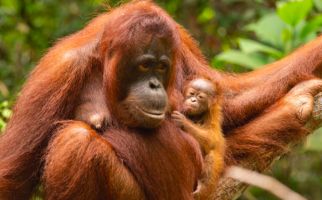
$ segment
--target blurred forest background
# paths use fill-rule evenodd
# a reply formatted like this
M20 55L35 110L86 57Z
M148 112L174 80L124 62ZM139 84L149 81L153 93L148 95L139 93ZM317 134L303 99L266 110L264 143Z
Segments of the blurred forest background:
M156 2L165 9L198 40L203 51L214 68L230 72L243 72L253 70L283 57L299 46L317 37L322 32L322 0L300 0L286 1L264 0L160 0ZM4 129L7 121L11 114L11 109L22 85L25 81L29 73L49 47L53 45L57 39L81 29L90 19L112 7L126 1L107 0L0 0L0 134ZM272 175L295 191L312 200L322 200L322 130L318 130L306 141L298 146L295 151L279 160L268 174ZM277 198L257 188L249 188L240 199L247 200L255 200L259 199L272 200Z

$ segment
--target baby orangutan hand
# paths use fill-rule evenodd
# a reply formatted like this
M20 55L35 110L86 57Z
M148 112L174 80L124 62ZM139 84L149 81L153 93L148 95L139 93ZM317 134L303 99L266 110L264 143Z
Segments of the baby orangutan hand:
M177 125L181 128L183 128L187 120L186 116L185 116L181 113L178 111L173 111L173 113L171 115L172 118Z

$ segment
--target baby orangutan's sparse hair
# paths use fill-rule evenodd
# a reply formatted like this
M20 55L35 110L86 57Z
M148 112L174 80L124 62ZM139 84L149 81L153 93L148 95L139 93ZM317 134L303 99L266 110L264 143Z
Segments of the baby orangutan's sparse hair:
M200 119L206 117L207 112L209 112L213 102L212 101L216 101L215 97L216 91L216 85L209 81L205 79L196 79L192 81L191 81L185 89L184 94L185 99L184 104L184 112L188 117Z
M183 114L178 111L172 112L172 117L177 124L186 132L194 137L199 142L204 158L204 169L198 183L198 186L194 194L195 199L207 200L208 199L213 199L211 195L213 195L224 168L224 163L225 141L221 129L221 122L222 118L221 109L221 97L220 90L216 84L206 79L198 78L189 82L185 88L184 93Z

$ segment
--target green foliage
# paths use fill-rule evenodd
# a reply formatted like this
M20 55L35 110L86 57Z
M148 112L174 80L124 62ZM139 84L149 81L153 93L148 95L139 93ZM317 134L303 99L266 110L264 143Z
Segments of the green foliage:
M320 0L314 0L315 5L317 9L317 10L321 12L322 10L322 1Z
M8 101L4 101L0 103L0 134L3 131L6 125L6 122L10 117L12 113L12 112L9 105Z
M304 19L305 19L309 12L311 11L312 7L312 1L310 0L291 0L293 1L283 2L279 2L277 5L277 12L280 18L286 23L294 27L298 24Z
M266 63L258 56L260 55L255 55L252 57L240 51L236 50L229 50L217 56L217 59L229 61L235 64L244 65L251 66L249 67L255 68L259 66L261 66Z
M288 1L277 2L277 9L273 12L268 12L256 22L252 23L245 27L245 30L253 32L257 38L256 40L241 38L237 39L240 50L227 50L215 57L213 63L216 64L223 64L227 63L236 64L251 69L256 69L264 64L266 64L281 58L299 46L315 38L322 29L322 14L318 14L314 10L312 0L292 0ZM316 8L317 7L321 6L319 1L315 1Z
M309 151L321 151L322 153L322 128L321 128L317 130L308 138L308 139L305 145L305 149Z
M57 39L83 27L89 19L93 18L99 10L106 10L108 6L103 4L115 5L121 1L114 0L94 0L90 1L82 0L72 0L67 2L62 0L0 0L0 89L0 102L7 98L14 99L15 95L24 81L27 74L45 52L48 47L52 46ZM10 93L4 93L4 91L10 91Z
M275 10L275 0L169 0L156 0L156 2L164 8L199 41L204 54L212 59L211 64L222 70L239 72L252 70L281 58L300 45L316 37L317 33L321 31L322 23L322 0L307 0L279 1ZM67 1L59 0L0 0L0 132L2 131L11 113L11 105L17 94L29 73L49 47L59 38L81 29L91 19L100 13L127 0L71 0ZM296 191L312 199L322 199L322 194L319 187L322 183L322 158L320 153L322 141L322 131L318 130L317 134L313 134L305 145L305 151L301 148L299 152L283 159L274 166L273 175ZM242 199L274 199L271 195L259 189L250 189ZM34 198L41 199L41 188ZM225 51L217 57L214 54Z
M322 14L316 14L313 9L312 0L292 0L288 1L278 2L276 12L269 12L262 17L257 22L246 25L246 30L253 32L258 39L257 40L242 38L238 38L237 42L240 49L238 50L229 49L222 53L216 56L213 62L215 65L219 63L224 64L230 63L252 69L257 69L265 64L270 63L287 55L290 51L303 44L315 38L322 29ZM322 138L322 129L309 138L306 148L310 150L321 150ZM312 16L308 19L309 13Z
M209 7L205 7L202 11L198 17L198 21L201 23L206 23L214 19L215 15L215 14L214 10Z

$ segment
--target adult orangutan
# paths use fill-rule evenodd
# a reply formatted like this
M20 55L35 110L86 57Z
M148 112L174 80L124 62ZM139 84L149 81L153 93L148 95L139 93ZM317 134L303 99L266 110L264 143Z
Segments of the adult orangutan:
M322 37L316 40L283 60L257 71L238 76L223 74L210 69L192 38L159 7L148 1L135 1L115 9L94 19L82 30L61 40L42 58L25 85L15 105L14 112L5 132L0 139L0 199L28 199L40 181L44 186L46 199L191 199L202 167L201 154L195 140L175 126L168 116L170 109L178 107L182 99L182 85L186 77L207 75L219 82L224 90L224 126L229 154L228 163L237 163L250 158L257 159L258 163L262 163L268 149L280 151L291 141L295 141L307 132L304 126L310 115L298 115L298 110L305 106L305 113L309 113L312 106L312 97L322 85L320 81L314 80L302 83L288 93L287 92L300 82L314 78L322 59ZM106 107L101 109L109 124L100 135L84 122L74 120L82 96L87 92L92 92L91 87L97 83L101 87Z

